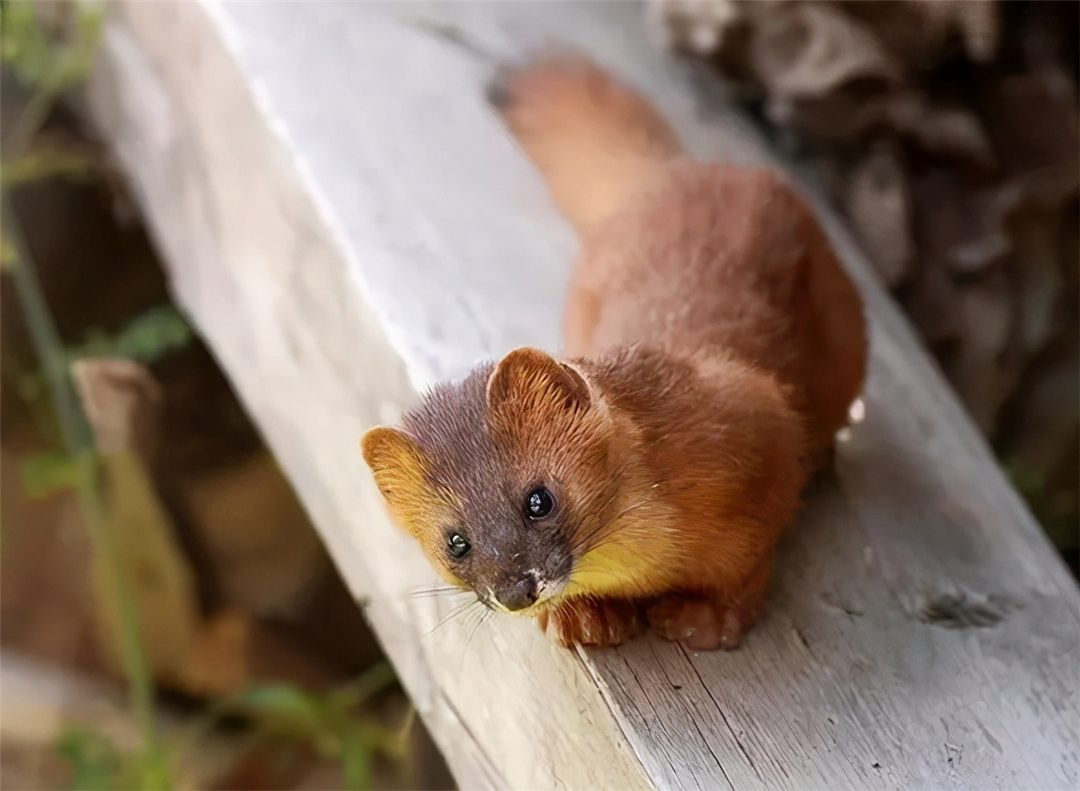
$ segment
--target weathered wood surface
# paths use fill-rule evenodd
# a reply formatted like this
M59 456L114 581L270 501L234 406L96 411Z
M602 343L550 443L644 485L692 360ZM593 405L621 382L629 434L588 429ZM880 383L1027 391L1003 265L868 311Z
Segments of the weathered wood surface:
M1077 700L1080 594L944 382L834 216L821 212L872 313L873 361L863 421L842 444L836 477L818 488L786 543L768 613L738 652L697 655L649 637L616 651L571 653L554 649L530 623L503 616L476 626L472 613L438 624L461 602L408 596L434 580L419 552L389 525L356 446L364 427L394 420L422 388L521 344L557 349L558 316L576 241L547 199L538 179L482 99L493 56L511 57L550 40L576 43L655 99L696 154L769 163L768 153L736 115L701 97L702 84L648 44L640 7L621 3L145 3L130 0L117 6L89 100L129 175L170 267L176 295L209 340L306 504L463 787L612 789L1075 788L1080 777L1080 726Z

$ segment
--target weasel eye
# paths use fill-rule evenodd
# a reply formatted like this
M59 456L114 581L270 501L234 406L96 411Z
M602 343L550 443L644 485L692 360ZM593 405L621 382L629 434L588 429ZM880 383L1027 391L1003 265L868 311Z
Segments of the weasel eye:
M449 554L456 559L462 559L469 553L471 546L467 539L458 533L451 533L447 541Z
M532 519L541 519L551 514L555 506L555 502L553 497L549 490L543 487L539 487L529 494L526 501L526 513Z

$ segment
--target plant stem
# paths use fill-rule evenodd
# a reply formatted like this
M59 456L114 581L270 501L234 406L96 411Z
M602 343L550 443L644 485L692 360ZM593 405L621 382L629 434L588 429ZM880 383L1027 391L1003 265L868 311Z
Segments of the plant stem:
M42 367L58 421L62 443L78 468L78 496L95 554L102 562L108 594L119 622L121 663L128 682L132 709L141 732L143 750L139 773L144 787L169 788L168 768L155 728L155 687L143 644L139 613L106 512L100 477L101 468L91 428L85 418L69 378L67 354L46 301L19 224L11 205L9 193L0 190L0 229L15 255L10 271L34 350ZM22 111L7 142L5 157L17 158L26 151L65 87L64 76L65 57L92 60L100 31L101 11L95 11L98 24L90 39L85 38L60 53ZM86 26L81 24L78 31L85 32Z
M9 271L15 283L19 301L35 352L42 367L61 431L61 438L67 451L74 456L78 450L93 445L92 434L79 409L74 392L68 382L64 347L50 313L35 272L31 265L27 249L8 199L4 194L2 210L2 229L15 253L15 259Z
M13 160L25 152L34 136L47 119L57 97L55 92L46 87L42 87L35 91L21 111L15 127L10 136L9 149L7 158Z
M100 481L100 469L91 429L84 417L69 379L63 345L47 305L18 223L5 194L1 200L2 229L15 253L15 259L10 271L35 352L42 366L60 426L63 445L78 467L78 496L96 554L103 560L107 586L120 623L121 660L129 685L132 706L142 734L143 746L147 759L156 763L162 761L155 725L155 691L150 670L143 647L139 613L120 559L120 554L107 520Z

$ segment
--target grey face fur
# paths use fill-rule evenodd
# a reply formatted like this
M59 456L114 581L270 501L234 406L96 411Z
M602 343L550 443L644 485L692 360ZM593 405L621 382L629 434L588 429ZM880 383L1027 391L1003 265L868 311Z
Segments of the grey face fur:
M487 423L486 387L495 364L479 365L462 383L437 386L417 409L404 416L404 430L416 441L429 460L428 484L453 492L461 507L458 524L438 525L448 543L453 533L462 536L470 546L467 554L458 560L447 553L446 562L487 605L518 611L560 592L574 564L570 542L574 513L563 482L553 479L528 461L512 458L508 450L498 448ZM549 491L555 503L551 514L539 519L530 518L527 505L530 493L542 487Z

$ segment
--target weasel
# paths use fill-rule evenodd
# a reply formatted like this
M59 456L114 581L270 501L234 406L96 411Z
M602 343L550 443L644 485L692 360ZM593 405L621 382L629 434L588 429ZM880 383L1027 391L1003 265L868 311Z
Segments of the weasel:
M395 522L416 537L438 572L494 609L532 616L560 645L613 646L634 637L648 624L663 637L697 650L734 648L761 613L776 544L800 507L802 491L813 471L830 466L833 442L863 384L868 343L860 299L810 209L784 179L771 171L688 159L671 128L642 97L584 58L559 54L499 73L488 96L547 184L554 202L578 232L583 247L572 276L564 317L564 354L559 358L525 347L477 368L460 383L439 385L404 419L402 428L376 427L364 435L361 449Z

